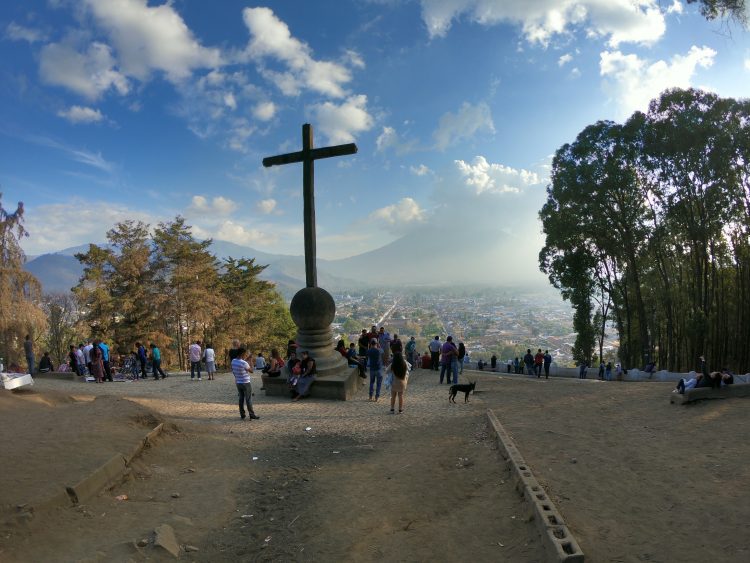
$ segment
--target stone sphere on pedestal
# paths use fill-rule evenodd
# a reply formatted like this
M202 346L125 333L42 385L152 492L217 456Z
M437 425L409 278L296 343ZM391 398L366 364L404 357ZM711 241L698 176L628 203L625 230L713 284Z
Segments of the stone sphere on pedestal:
M290 306L290 314L296 326L301 330L311 330L329 327L335 318L335 313L336 309L333 297L324 289L319 287L306 287L297 292L292 299Z

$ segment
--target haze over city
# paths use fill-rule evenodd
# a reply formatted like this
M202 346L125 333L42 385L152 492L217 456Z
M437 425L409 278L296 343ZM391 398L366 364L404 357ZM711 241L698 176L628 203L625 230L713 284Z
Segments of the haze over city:
M3 2L0 17L3 87L0 91L0 185L6 202L25 201L28 238L21 243L28 254L37 255L91 242L101 243L115 222L134 218L154 225L183 214L198 237L229 241L267 253L302 255L301 168L298 164L263 170L262 157L300 149L301 123L312 123L317 145L357 142L359 153L316 164L318 256L327 260L363 254L399 240L387 257L404 261L393 281L473 281L509 284L546 283L536 261L542 240L537 213L544 201L551 154L586 126L600 119L623 120L666 88L697 86L725 96L746 97L750 71L750 38L730 22L706 22L695 6L680 2L587 0L563 2L417 1L224 2L66 1Z

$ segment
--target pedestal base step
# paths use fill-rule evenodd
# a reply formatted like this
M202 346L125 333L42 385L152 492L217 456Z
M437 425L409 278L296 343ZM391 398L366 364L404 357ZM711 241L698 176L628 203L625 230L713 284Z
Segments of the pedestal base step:
M347 366L337 374L318 376L310 388L309 397L334 400L352 400L360 387L360 380L357 367L351 368ZM275 396L290 397L290 391L287 381L287 375L286 370L282 370L282 374L277 377L269 377L264 374L262 378L266 396Z

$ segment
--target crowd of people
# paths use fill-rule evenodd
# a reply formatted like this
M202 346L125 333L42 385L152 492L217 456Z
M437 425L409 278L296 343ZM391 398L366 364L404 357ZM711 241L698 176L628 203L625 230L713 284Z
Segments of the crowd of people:
M373 324L369 331L363 328L356 344L352 342L347 346L343 339L338 342L336 349L352 368L356 368L360 377L366 380L369 369L369 401L378 402L385 385L390 391L390 412L395 414L398 400L398 412L402 414L409 373L414 367L439 371L439 384L457 384L468 356L464 342L456 344L450 334L443 342L438 335L429 342L428 350L419 355L414 335L404 344L397 334L391 335L382 325L379 330ZM305 350L298 354L296 341L289 340L284 358L275 347L266 359L262 351L253 353L234 339L228 355L238 394L238 404L241 418L257 419L252 403L251 374L257 371L272 378L286 374L291 401L298 401L309 396L318 372L314 358ZM102 339L90 339L86 343L70 344L66 363L58 367L57 371L70 371L79 375L89 375L98 383L113 381L113 365L109 346ZM133 351L120 361L120 371L128 373L133 380L147 379L149 369L155 381L169 376L161 367L161 352L156 344L136 342ZM682 393L689 389L705 387L718 388L734 383L734 375L727 368L709 373L705 359L701 356L698 370L678 382L675 392ZM215 380L217 355L211 344L197 340L188 345L187 356L190 366L190 379L201 381L204 369L208 380ZM537 349L535 355L529 347L523 357L505 362L506 372L549 378L552 357L548 350ZM598 379L608 381L621 378L624 371L621 365L600 361ZM28 334L23 342L30 373L34 374L35 362L32 342ZM41 372L56 371L49 352L44 352L37 369ZM579 378L586 379L589 366L587 362L579 362ZM492 354L488 368L500 372L497 356ZM648 362L642 371L652 374L656 371L656 362ZM476 366L481 370L488 366L480 359Z

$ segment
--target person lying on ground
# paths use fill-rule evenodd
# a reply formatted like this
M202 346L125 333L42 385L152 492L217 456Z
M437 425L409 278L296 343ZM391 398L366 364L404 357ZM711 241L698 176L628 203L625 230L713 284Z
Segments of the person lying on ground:
M694 371L689 372L689 379L681 378L673 392L677 392L684 395L685 390L695 388L699 380L703 377L702 374L698 374Z
M720 388L722 379L720 372L712 372L707 376L703 376L697 384L695 388Z

